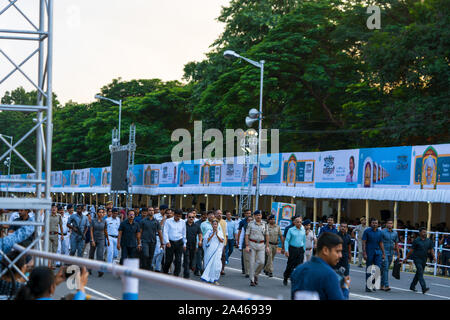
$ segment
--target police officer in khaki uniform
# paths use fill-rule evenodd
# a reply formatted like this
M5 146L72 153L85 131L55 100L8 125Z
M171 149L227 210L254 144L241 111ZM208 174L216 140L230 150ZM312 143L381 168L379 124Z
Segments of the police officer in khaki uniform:
M63 228L62 219L61 215L57 213L57 208L55 204L53 204L51 209L51 213L49 221L49 251L52 253L56 253L58 249L58 235L60 235L62 241L64 239L63 232ZM50 268L54 269L52 260L49 260L48 264L49 268Z
M272 215L268 217L269 248L270 249L266 257L266 263L264 271L269 277L273 277L273 264L274 258L277 252L279 243L279 238L283 244L284 240L280 226L275 223L275 217L276 216Z
M249 261L250 259L249 270L250 286L255 286L259 282L257 277L264 267L265 252L264 249L266 249L267 253L270 251L269 246L269 236L267 224L266 222L262 221L262 215L261 211L257 210L254 214L255 221L251 222L248 226L246 231L245 238L246 250L249 254Z

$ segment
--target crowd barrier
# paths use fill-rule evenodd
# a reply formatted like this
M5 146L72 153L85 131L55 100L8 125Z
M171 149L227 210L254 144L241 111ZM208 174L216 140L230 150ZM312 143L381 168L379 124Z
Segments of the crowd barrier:
M433 249L436 260L436 262L427 262L427 266L433 266L433 275L436 276L438 267L445 268L450 268L450 265L439 264L438 257L438 253L441 253L445 251L450 251L450 249L440 248L439 241L440 235L450 235L450 233L440 232L433 232L431 231L426 233L428 234L434 236L434 245ZM398 232L399 239L402 234L404 236L404 240L398 243L402 251L402 260L405 259L408 252L408 247L411 247L413 245L408 243L408 234L415 233L419 233L419 230L403 229L392 229ZM356 230L355 234L355 238L352 238L353 248L352 254L353 258L353 262L355 265L357 261L358 249L358 243L356 239L358 238L358 233ZM350 234L350 229L356 228L356 225L348 225ZM402 267L402 271L405 271L406 266L403 263ZM319 223L313 223L315 232L316 227ZM340 226L336 224L337 229ZM446 271L450 273L450 269ZM412 261L410 258L408 261ZM393 255L396 256L396 254Z
M129 266L124 262L124 266L100 261L71 256L52 253L30 249L25 253L32 256L56 261L60 261L69 264L83 266L89 269L102 272L109 272L115 275L122 276L123 290L123 295L124 299L130 298L137 299L137 286L130 285L129 278L133 278L148 281L152 283L167 286L203 296L207 298L215 299L234 300L274 300L273 298L257 295L242 291L228 288L221 287L196 281L159 273L140 269ZM21 251L25 251L25 247L15 244L14 249ZM129 292L129 287L134 287L133 292ZM132 261L137 259L128 259ZM157 300L162 297L156 297Z

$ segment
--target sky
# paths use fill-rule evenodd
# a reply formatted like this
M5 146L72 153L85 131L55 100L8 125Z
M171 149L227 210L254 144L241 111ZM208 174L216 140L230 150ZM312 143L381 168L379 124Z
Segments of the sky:
M189 62L203 60L211 45L223 31L225 25L215 20L220 14L222 6L226 6L231 0L54 0L54 29L53 90L58 96L58 100L63 104L70 100L80 103L91 103L94 99L94 95L99 92L101 87L120 77L124 80L158 78L165 81L174 80L182 80L184 65ZM0 40L0 47L17 65L35 50L37 44L11 40ZM32 27L15 8L11 7L4 14L0 15L0 29L32 29ZM29 90L34 87L17 71L13 76L0 85L0 98L7 91L22 86ZM31 17L33 24L38 25L37 0L20 0L16 2L18 8ZM24 63L23 70L30 74L35 82L37 78L37 56ZM0 80L15 67L4 56L0 54ZM0 0L0 11L9 4L9 0Z

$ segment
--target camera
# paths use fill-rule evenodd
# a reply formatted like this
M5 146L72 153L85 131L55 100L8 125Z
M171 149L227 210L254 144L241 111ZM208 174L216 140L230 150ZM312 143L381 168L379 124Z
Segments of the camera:
M334 271L337 273L339 280L340 286L341 288L345 286L345 269L344 267L340 267Z

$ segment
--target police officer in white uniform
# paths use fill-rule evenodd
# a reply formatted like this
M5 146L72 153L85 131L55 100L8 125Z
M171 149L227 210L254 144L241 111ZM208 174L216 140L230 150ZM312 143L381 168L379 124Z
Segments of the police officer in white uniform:
M65 212L63 207L59 205L58 210L58 212L61 216L63 225L62 227L63 231L63 235L64 239L59 238L57 254L69 255L70 239L70 235L69 230L67 226L67 223L70 216L69 212ZM71 205L68 205L67 208L72 208L67 210L71 210L72 214L73 213L73 209Z
M107 218L106 217L107 231L110 245L107 248L107 261L108 263L112 263L118 256L117 241L118 239L119 229L121 222L119 217L118 216L118 209L113 207L112 212L112 216Z

